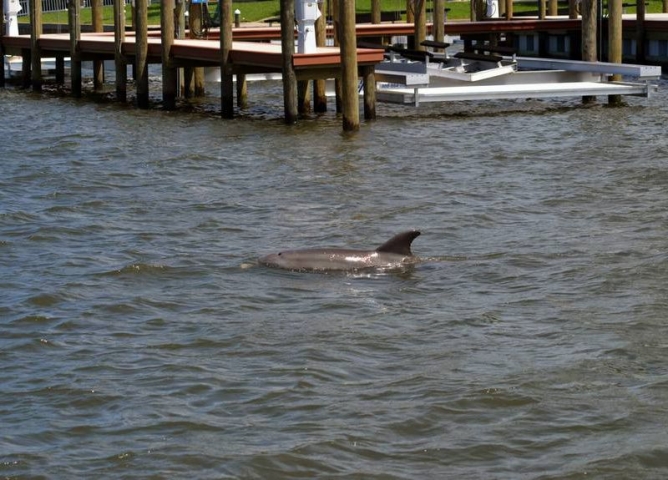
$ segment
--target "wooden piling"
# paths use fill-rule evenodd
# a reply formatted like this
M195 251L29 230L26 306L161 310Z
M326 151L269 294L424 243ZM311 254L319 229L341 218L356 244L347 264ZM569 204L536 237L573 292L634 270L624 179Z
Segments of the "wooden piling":
M608 0L608 61L615 63L622 63L622 11L623 9L622 0ZM622 105L622 95L608 95L608 103L611 105ZM609 79L612 81L621 81L621 75L616 74Z
M645 19L646 13L645 0L636 0L637 13L636 16L636 63L644 64L646 59L645 42Z
M201 39L203 36L203 13L204 3L197 3L189 2L189 23L190 39ZM192 72L193 92L195 97L201 97L205 95L204 68L202 67L193 67Z
M70 40L70 68L71 90L72 95L77 98L82 96L82 90L81 54L80 56L79 45L81 31L81 24L80 13L81 5L80 0L69 0L68 7L68 24Z
M293 59L295 47L294 33L295 29L295 0L280 0L281 33L282 59L282 77L283 85L285 122L288 124L296 123L298 116L297 93L297 82L293 64Z
M342 98L343 130L349 132L359 130L359 107L356 32L355 1L351 0L347 1L339 1L340 38L342 93Z
M376 24L382 23L381 22L381 1L379 0L371 0L371 23Z
M135 55L136 77L136 88L137 106L141 109L149 109L149 91L148 64L147 60L148 54L147 0L135 0L136 10L136 16L135 20L136 28L135 46L136 50Z
M415 38L414 40L415 44L414 48L417 50L426 50L422 43L426 38L426 0L415 0L414 6L415 10L414 15L414 30Z
M27 89L31 88L31 80L32 82L31 73L31 62L32 64L31 55L31 49L21 49L22 65L22 88Z
M2 59L0 62L0 88L5 88L6 84L5 77L5 66L4 57L5 53L4 42L2 41L5 34L4 13L4 2L10 0L0 0L0 55Z
M340 47L340 24L339 15L340 11L339 6L339 0L331 0L331 6L333 26L333 44ZM335 110L337 114L341 114L343 109L342 102L342 82L340 78L335 78Z
M578 8L579 4L578 0L569 0L568 4L569 10L569 19L576 19L579 17Z
M185 4L184 0L175 0L175 8L174 12L175 22L175 35L176 39L185 39ZM177 68L177 96L182 97L184 96L183 83L184 78L183 73L183 68Z
M115 69L115 83L116 97L117 101L125 103L127 99L127 60L122 52L122 45L125 40L125 0L114 0L114 29L115 47L114 51Z
M582 60L587 61L594 62L598 60L597 55L597 0L582 0L580 4L582 19ZM590 104L596 101L596 96L583 96L582 100L584 104Z
M317 113L323 113L327 111L326 82L324 79L318 79L313 81L313 110ZM316 45L323 48L326 44L326 16L325 4L322 4L322 14L315 23L316 35Z
M65 81L65 57L61 54L55 55L55 82L59 85L63 85Z
M236 85L237 105L239 109L244 109L248 108L248 83L246 79L246 75L243 73L236 73Z
M364 106L363 110L364 112L364 120L376 120L376 91L375 70L375 66L364 66L362 69L362 73L364 88L364 93L363 98Z
M299 115L303 116L311 113L311 105L310 84L310 80L301 80L297 82L297 97L298 111Z
M434 40L438 42L443 42L445 37L444 29L445 19L445 8L444 4L445 0L433 0L433 32Z
M513 0L505 0L505 17L508 20L512 20L513 18L514 13L513 8Z
M31 33L31 83L33 91L41 91L43 82L41 64L41 50L39 44L39 40L42 33L42 0L29 0L30 7ZM4 58L2 60L4 63Z
M92 0L92 28L94 32L103 32L103 0ZM98 91L102 90L104 82L104 61L97 59L93 61L93 72L94 90Z
M551 16L557 16L558 14L558 0L549 0L548 3L548 15Z
M232 19L232 0L219 0L221 9L220 43L221 59L220 69L221 77L221 118L230 119L234 117L234 91L233 72L231 58L231 52L233 44Z
M177 69L172 66L172 62L170 57L171 49L174 43L175 23L174 19L175 5L175 0L161 0L161 30L162 62L162 89L163 109L168 110L176 110L176 99L178 91L178 80Z

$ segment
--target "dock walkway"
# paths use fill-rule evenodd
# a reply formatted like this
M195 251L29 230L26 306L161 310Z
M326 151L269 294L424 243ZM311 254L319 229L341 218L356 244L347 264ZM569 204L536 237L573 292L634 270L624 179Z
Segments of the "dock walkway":
M234 40L230 55L235 71L250 73L280 72L282 67L282 57L281 46L277 44ZM218 39L175 39L169 56L177 66L181 62L190 66L220 66L220 44ZM318 47L314 53L302 54L296 53L293 57L293 65L298 78L330 78L337 75L336 70L340 70L340 49L336 47ZM82 33L78 44L82 60L114 60L115 42L114 35L109 33ZM43 57L69 55L71 46L69 34L42 34L38 41ZM16 55L21 55L31 48L31 35L3 36L6 53ZM357 51L358 66L375 65L383 60L383 50L360 48ZM158 63L162 62L162 45L159 37L152 36L148 37L148 63ZM131 60L136 54L135 36L129 31L122 45L121 52Z

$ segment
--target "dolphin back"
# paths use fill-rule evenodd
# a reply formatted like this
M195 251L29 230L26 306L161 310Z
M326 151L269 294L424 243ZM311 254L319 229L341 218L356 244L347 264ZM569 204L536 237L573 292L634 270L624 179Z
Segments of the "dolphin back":
M407 256L413 256L411 249L411 245L414 239L418 237L422 232L415 230L411 230L397 234L386 242L377 248L376 249L377 252L386 253L390 253Z

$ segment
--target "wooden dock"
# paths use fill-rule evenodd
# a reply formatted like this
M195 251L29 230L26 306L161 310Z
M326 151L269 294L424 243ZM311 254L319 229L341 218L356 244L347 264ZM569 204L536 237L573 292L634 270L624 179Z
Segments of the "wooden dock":
M358 112L357 77L364 79L364 118L374 118L376 97L374 71L375 65L383 61L384 51L378 48L356 48L356 40L388 38L399 36L416 37L437 30L423 19L419 30L417 23L383 23L354 25L354 2L341 2L339 8L338 31L322 22L323 37L339 37L340 47L318 47L310 53L294 53L294 0L281 0L281 27L253 27L233 28L230 14L231 0L224 0L223 23L227 28L207 30L206 39L183 39L164 32L174 32L174 0L163 0L162 30L149 30L144 22L146 0L137 0L139 20L136 32L125 31L123 2L116 0L114 33L82 33L78 22L80 5L77 1L70 2L70 20L67 34L43 34L41 22L31 24L31 34L10 36L0 34L0 46L5 54L23 56L23 78L25 87L41 88L40 58L55 57L61 69L65 57L72 57L72 90L74 95L81 95L80 61L115 60L117 67L116 89L119 100L124 101L126 65L133 64L140 73L136 78L138 107L148 107L148 82L146 64L163 64L163 107L173 108L177 89L175 71L180 68L219 67L221 72L221 104L224 117L232 117L232 75L241 80L242 86L237 85L237 97L244 95L245 75L279 73L283 74L286 120L289 124L297 118L295 93L299 87L299 103L304 103L306 81L336 78L343 84L344 110L344 130L349 122L354 130L357 121L346 119L346 113L353 115ZM577 59L584 32L582 18L553 17L545 19L531 18L490 20L471 22L453 21L445 22L439 34L458 35L464 39L466 51L474 51L482 45L494 45L502 39L525 55L547 56ZM664 53L668 48L668 14L624 15L622 19L625 43L636 47L635 62L643 64L652 41L658 44L653 50ZM30 0L31 14L41 19L40 0ZM607 19L603 20L603 29L607 28ZM56 75L62 83L64 75Z
M280 44L245 41L233 41L230 55L236 73L268 73L281 72L282 64L282 52ZM170 57L175 66L191 66L214 67L220 65L220 46L217 35L208 40L175 39L170 51ZM296 52L293 56L293 66L299 79L333 78L338 76L341 60L341 53L339 47L318 47L316 53L300 54ZM100 60L113 60L115 53L115 39L113 34L103 33L82 33L79 42L81 61ZM70 34L45 34L40 36L38 43L43 57L70 56ZM3 38L6 54L15 55L22 55L32 47L30 34ZM383 60L384 50L360 48L357 51L357 62L360 67L375 65ZM148 40L148 53L147 58L149 63L162 63L162 45L160 37L150 36ZM122 45L121 52L131 63L137 52L136 36L132 32L128 32Z

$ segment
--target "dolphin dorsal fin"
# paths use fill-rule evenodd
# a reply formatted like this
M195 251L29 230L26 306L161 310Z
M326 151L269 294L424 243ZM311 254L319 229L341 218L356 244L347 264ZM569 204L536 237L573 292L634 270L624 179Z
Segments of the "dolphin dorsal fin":
M391 253L408 256L412 256L411 247L412 241L422 233L415 230L410 231L403 232L396 235L376 249L376 252Z

